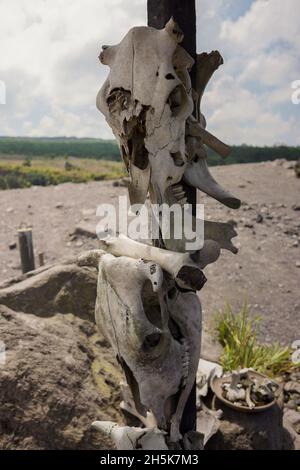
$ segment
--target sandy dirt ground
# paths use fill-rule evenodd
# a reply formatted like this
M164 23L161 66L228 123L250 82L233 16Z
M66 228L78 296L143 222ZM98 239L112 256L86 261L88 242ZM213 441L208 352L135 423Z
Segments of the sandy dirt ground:
M237 310L247 297L253 314L259 314L262 318L261 338L266 342L276 340L287 344L300 337L300 180L296 178L290 164L286 162L277 161L257 164L236 165L212 168L212 173L220 183L242 199L243 203L240 209L236 211L228 209L210 198L199 194L199 203L205 203L205 215L207 219L226 222L231 221L237 225L238 237L234 242L239 248L239 252L236 256L224 251L218 262L208 267L205 271L208 281L200 293L204 314L204 321L206 328L210 327L215 310L223 307L226 301L230 302ZM44 252L47 264L97 246L97 241L83 236L74 236L74 230L77 225L84 222L96 227L96 207L103 202L117 204L119 195L126 195L127 191L125 187L115 187L113 182L93 182L86 184L75 184L69 183L56 186L0 191L1 218L0 231L0 282L20 274L20 266L18 248L14 246L17 239L16 230L23 224L32 225L33 231L35 253Z

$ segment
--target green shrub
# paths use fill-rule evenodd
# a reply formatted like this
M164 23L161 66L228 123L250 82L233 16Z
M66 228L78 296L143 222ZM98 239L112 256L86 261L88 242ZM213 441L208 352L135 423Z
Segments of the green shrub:
M224 348L220 360L224 370L234 370L242 368L252 368L260 372L273 376L289 371L298 366L292 363L291 359L292 349L289 347L282 347L277 343L270 345L263 345L258 342L257 337L259 333L260 319L258 316L254 317L250 317L248 303L245 302L240 312L236 314L233 313L231 305L227 303L222 311L218 311L215 316L215 324L218 335L218 339L220 343Z
M31 166L24 165L22 160L20 163L12 162L8 160L0 161L0 189L6 189L30 187L31 185L42 186L55 185L68 182L78 183L82 183L90 181L98 181L121 178L124 174L123 166L119 163L111 162L99 162L99 171L90 171L85 168L88 164L81 168L71 164L70 162L53 161L49 160L41 161L33 161ZM67 169L65 164L68 163ZM95 165L91 165L93 169Z
M30 156L26 156L23 163L24 166L31 167L32 163L32 158Z

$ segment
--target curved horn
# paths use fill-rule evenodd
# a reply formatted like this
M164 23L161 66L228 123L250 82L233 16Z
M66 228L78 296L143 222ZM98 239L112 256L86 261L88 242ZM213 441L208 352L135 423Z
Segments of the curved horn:
M151 169L149 162L146 169L141 169L135 165L131 161L129 170L131 178L131 182L128 189L129 191L129 196L131 205L138 204L143 205L145 203L147 196L150 183Z
M190 162L187 166L184 174L184 178L188 184L202 191L220 202L225 205L233 209L237 209L241 206L241 201L228 192L220 186L210 173L205 159L201 158L198 162Z

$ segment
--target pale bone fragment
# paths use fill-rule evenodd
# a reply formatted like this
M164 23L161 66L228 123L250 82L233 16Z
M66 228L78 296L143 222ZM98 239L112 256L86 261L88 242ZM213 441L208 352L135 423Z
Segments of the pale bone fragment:
M205 446L211 437L216 434L219 429L220 425L220 420L214 415L203 410L201 410L197 415L197 431L203 435L204 436L203 445Z
M251 397L251 382L247 387L245 393L245 400L247 404L247 405L251 410L255 408L255 404L252 402Z
M196 381L198 394L203 397L207 395L209 387L211 387L211 384L215 377L221 377L223 373L223 369L221 365L202 359L200 359L198 364L197 375Z
M222 57L218 51L213 51L210 53L205 53L197 54L196 61L196 81L197 103L196 107L197 111L197 119L200 123L201 119L201 102L205 89L214 72L220 67L224 62Z
M204 276L202 271L208 264L213 262L218 258L220 251L217 244L212 241L207 241L202 249L198 252L192 254L186 253L179 253L166 250L144 244L130 239L123 235L115 238L112 237L99 241L101 249L115 256L126 256L135 259L151 260L156 263L164 270L170 274L176 281L179 286L183 288L189 288L198 290L203 287Z
M231 374L231 383L229 384L224 384L224 387L226 391L226 397L229 401L233 403L238 401L245 400L246 396L246 393L244 388L239 388L238 385L239 382L241 377L241 373L234 370Z
M120 426L115 423L108 421L96 421L92 423L92 427L111 438L118 450L135 450L139 449L144 450L168 450L168 447L165 441L165 437L166 433L156 428L141 428L124 426Z
M231 152L231 148L220 140L215 136L209 132L204 129L193 117L189 117L188 122L189 120L189 131L191 136L200 138L202 142L212 149L217 153L224 158L228 156Z
M121 409L126 412L138 419L146 428L152 428L157 427L157 422L152 412L147 411L146 417L142 415L137 411L131 391L127 383L121 380L120 386L123 398L123 399L120 405Z

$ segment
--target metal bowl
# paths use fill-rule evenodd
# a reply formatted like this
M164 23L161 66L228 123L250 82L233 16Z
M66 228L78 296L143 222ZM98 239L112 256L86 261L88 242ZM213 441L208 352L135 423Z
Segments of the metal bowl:
M241 405L237 405L231 402L222 396L222 385L226 383L231 384L231 375L227 375L219 378L215 377L212 382L211 385L212 390L218 399L223 403L234 410L243 412L248 413L253 413L262 412L274 406L276 402L276 396L274 400L267 404L259 406L255 406L255 408L250 408L246 406ZM250 378L263 379L267 379L269 378L265 375L255 371L249 371L248 374Z

